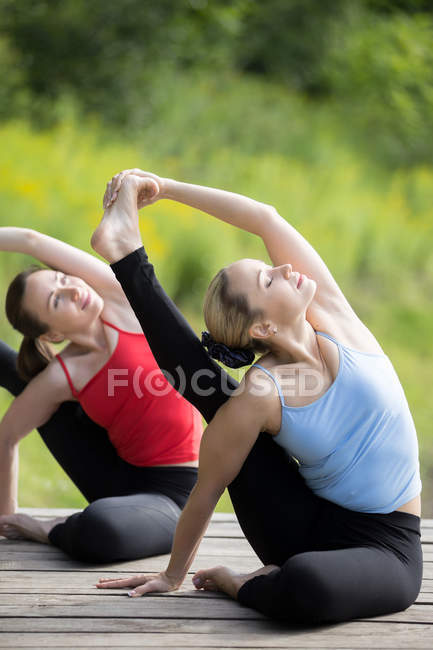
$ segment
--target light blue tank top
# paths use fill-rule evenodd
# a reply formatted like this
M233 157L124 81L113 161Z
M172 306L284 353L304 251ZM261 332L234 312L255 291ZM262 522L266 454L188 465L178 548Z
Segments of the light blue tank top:
M316 332L334 342L339 349L339 370L334 382L323 395L311 404L300 407L286 407L280 385L273 375L259 364L254 364L272 378L278 390L282 407L281 429L273 439L300 463L299 471L312 491L319 496L351 510L368 513L390 513L418 495L421 490L417 437L415 427L403 389L391 362L387 356L356 351L341 344L328 334Z

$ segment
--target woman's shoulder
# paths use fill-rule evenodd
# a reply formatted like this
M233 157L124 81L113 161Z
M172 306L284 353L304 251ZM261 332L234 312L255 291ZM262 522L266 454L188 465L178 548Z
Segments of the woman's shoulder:
M280 389L279 372L281 368L276 361L272 359L268 356L261 358L253 365L248 370L245 374L239 388L245 392L251 400L259 399L263 406L268 404L271 409L276 406L280 407ZM292 364L285 364L284 367L290 372Z
M57 365L62 366L62 372L72 384L76 392L79 392L89 381L94 376L103 368L112 355L117 345L119 332L109 326L105 326L105 333L107 340L107 345L105 349L90 351L75 343L71 342L66 345L59 353L60 359Z
M125 309L122 304L114 303L110 303L105 305L101 315L102 320L110 324L123 331L131 333L144 334L141 326L128 302L129 309Z
M362 352L372 354L384 354L383 350L376 338L351 307L327 310L321 307L315 306L307 312L307 319L310 323L316 332L327 334L344 346Z

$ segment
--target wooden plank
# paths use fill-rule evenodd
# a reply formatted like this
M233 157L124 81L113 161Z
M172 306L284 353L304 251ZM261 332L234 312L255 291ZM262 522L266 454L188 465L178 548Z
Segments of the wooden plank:
M127 589L100 590L94 587L92 591L85 593L72 593L65 589L60 592L40 592L36 590L16 593L6 591L0 593L0 615L2 614L4 605L31 605L43 603L45 604L60 605L70 603L74 606L77 604L82 605L100 603L102 598L123 598L120 602L122 606L129 607L130 598L125 599ZM182 589L174 592L162 594L157 593L143 597L142 602L145 607L144 602L153 604L154 599L178 599L217 598L235 602L223 593L207 592L196 590L190 585L185 585ZM423 595L423 604L432 606L431 610L433 614L433 593L429 592L421 592ZM119 602L118 600L105 601L104 605L117 607Z
M139 618L144 619L153 618L170 619L174 618L207 619L259 619L264 618L260 613L248 608L244 607L235 601L223 598L210 601L203 599L196 599L193 604L189 599L179 598L165 598L148 596L138 599L130 599L125 595L110 595L99 601L94 597L78 596L70 595L54 596L26 594L20 595L18 604L0 604L1 617L70 617L72 612L77 618L77 625L80 630L80 619L85 617L100 618Z
M226 555L235 556L255 556L254 550L245 538L219 538L205 537L201 543L199 551L204 555L214 555L221 557ZM9 540L0 538L0 550L1 556L5 558L10 552L51 554L52 557L65 557L63 551L51 545L47 545L27 540ZM422 544L422 548L425 562L433 562L433 544Z
M154 633L150 632L126 633L103 633L105 634L75 632L39 633L37 637L38 647L67 647L71 648L104 647L114 648L127 647L145 647L184 648L193 647L234 648L296 648L300 650L304 648L372 648L401 648L422 649L431 648L433 630L431 626L392 626L392 633L384 626L379 630L377 626L359 629L355 624L343 624L329 629L319 628L315 630L305 631L294 629L279 629L250 632L246 630L227 632L222 628L204 633ZM35 647L35 636L31 633L1 633L0 638L0 647Z
M433 528L423 528L421 532L421 539L423 543L426 543L433 544Z
M174 598L164 594L147 596L137 599L129 599L125 592L113 592L109 591L92 595L60 594L0 594L0 616L43 617L70 617L72 612L78 618L84 617L119 618L127 617L154 618L191 618L212 619L216 618L261 619L264 617L258 612L250 609L227 597L210 600L195 598L193 604L189 599L180 597ZM372 621L427 623L433 624L433 605L416 604L404 611L380 617L373 617Z
M421 591L416 600L417 605L418 604L431 605L433 606L433 593L431 592L427 592Z
M136 561L105 564L89 564L71 560L66 558L52 560L28 559L27 557L16 559L0 559L0 571L91 571L102 577L108 576L107 572L114 573L120 572L125 573L135 572L144 573L158 572L167 565L167 561L161 560L161 556ZM256 558L224 556L224 564L242 573L254 571L261 565ZM217 562L216 556L206 556L198 555L193 562L190 572L191 574L200 569L210 568L223 562ZM424 563L424 578L433 580L433 563Z
M92 572L83 571L77 572L62 571L58 572L44 572L36 571L32 572L9 571L1 573L0 586L0 594L19 593L63 593L86 594L91 595L99 592L94 586L99 576ZM224 597L216 592L195 592L188 576L180 590L164 595L173 597L178 594L191 596L192 594L199 593L207 597ZM421 593L433 598L433 580L424 579L421 588ZM108 572L107 577L113 576L118 578L127 577L132 573L118 573ZM102 593L113 593L106 591Z
M258 634L276 636L281 633L287 636L295 636L300 637L311 632L316 636L327 637L343 636L359 637L387 635L393 630L403 633L424 634L428 637L433 631L433 625L410 623L397 623L389 624L381 622L360 620L307 628L274 621L267 619L260 620L234 619L225 620L213 619L206 620L181 618L175 619L109 618L96 618L88 617L81 619L71 617L57 618L17 618L2 619L1 632L54 633L58 632L103 633L140 633L144 635L154 633L175 633L203 635L224 634L254 635Z
M91 571L104 578L108 572L114 573L118 572L127 573L150 573L159 572L167 566L168 557L158 556L135 561L104 564L97 564L83 563L66 558L49 560L28 557L28 552L22 557L12 557L8 559L0 559L0 571L75 571ZM253 571L260 567L260 562L254 557L224 556L224 564L237 570L242 573ZM193 573L199 569L210 568L222 563L216 556L208 556L198 555L195 559L190 570Z
M41 556L41 560L64 559L67 557L63 551L53 546L30 541L12 540L0 540L0 552L2 559L16 559L19 557L30 559L36 559ZM248 542L243 538L230 539L224 538L210 538L206 537L202 541L198 552L203 555L209 556L213 555L220 558L224 556L256 557L252 548ZM260 562L257 558L257 566L260 566ZM168 559L169 555L157 557L164 557Z
M396 622L403 623L422 623L433 624L433 606L421 604L415 604L404 611L377 617L362 619L366 621L385 622L392 623ZM432 641L433 643L433 636Z

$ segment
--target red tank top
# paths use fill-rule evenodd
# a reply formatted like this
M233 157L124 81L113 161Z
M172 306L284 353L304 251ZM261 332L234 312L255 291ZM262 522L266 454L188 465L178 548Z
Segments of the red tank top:
M118 342L109 360L86 384L80 391L76 390L60 353L57 357L65 373L72 392L90 418L108 431L109 438L121 458L134 465L145 466L182 463L197 460L202 430L201 414L169 384L156 362L144 334L127 332L103 320L106 325L118 331Z

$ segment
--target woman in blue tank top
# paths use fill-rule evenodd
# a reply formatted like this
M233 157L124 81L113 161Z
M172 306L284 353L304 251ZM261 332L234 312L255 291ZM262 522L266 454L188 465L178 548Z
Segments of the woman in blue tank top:
M401 385L391 363L372 333L358 318L318 253L272 207L236 194L183 183L138 170L128 170L116 176L107 186L104 217L92 240L93 247L109 261L141 325L160 367L176 375L182 369L184 396L198 408L209 423L202 441L198 481L179 520L169 566L157 576L99 581L98 588L135 586L132 596L177 589L185 578L212 512L226 485L244 533L265 566L248 575L239 575L222 566L197 572L192 580L198 589L220 590L267 615L289 621L324 622L379 615L404 609L414 602L421 586L422 562L420 539L420 480L416 432ZM179 201L262 237L273 265L254 259L243 259L221 270L211 282L205 301L206 332L202 340L210 355L233 368L251 364L258 352L262 358L248 370L239 386L213 361L160 286L141 244L137 208L163 198Z

